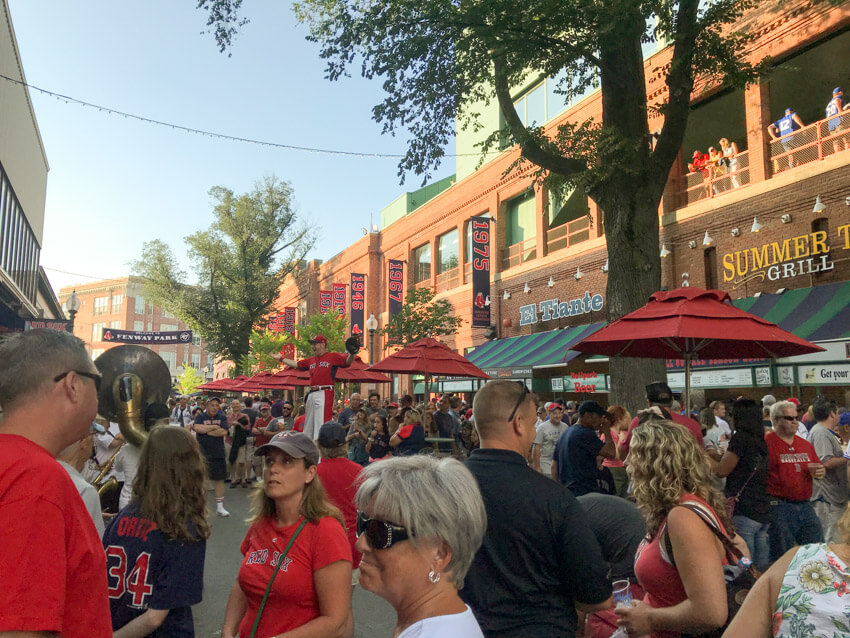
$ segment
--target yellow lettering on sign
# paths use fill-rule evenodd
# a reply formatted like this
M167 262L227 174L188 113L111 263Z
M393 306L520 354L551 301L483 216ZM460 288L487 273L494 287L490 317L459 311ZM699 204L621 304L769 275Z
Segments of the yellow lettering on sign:
M844 239L844 244L843 249L850 249L850 224L846 224L838 227L838 232L839 236L843 235Z
M722 259L724 270L723 278L725 282L732 281L735 277L734 257L732 253L728 253L723 255Z
M770 265L768 259L768 245L766 244L758 248L751 248L752 258L752 266L754 271L760 270Z
M787 239L782 242L781 247L778 242L772 242L770 245L773 250L773 256L771 264L779 263L790 259L790 239Z
M803 258L808 257L809 253L808 235L802 235L793 238L795 249L795 255L794 259L799 259Z
M827 238L827 233L824 231L816 231L811 234L811 256L822 254L825 254L829 252L829 248L826 242Z

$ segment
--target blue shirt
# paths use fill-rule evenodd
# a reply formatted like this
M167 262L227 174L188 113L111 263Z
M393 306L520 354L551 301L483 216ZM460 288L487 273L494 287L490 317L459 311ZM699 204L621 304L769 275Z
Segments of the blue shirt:
M604 444L598 437L595 430L576 424L567 429L561 436L556 445L552 460L557 462L558 481L577 496L598 491L597 480L597 457Z
M206 541L202 539L192 542L169 539L156 527L156 523L140 516L138 502L132 502L115 517L105 531L103 542L106 553L110 606L113 630L119 629L148 609L170 610L163 624L149 636L167 638L190 638L194 636L194 629L191 606L202 601L203 577Z
M774 123L779 130L780 136L784 136L801 128L794 119L795 112L792 112L782 117Z
M197 440L202 451L206 458L211 459L225 459L224 437L215 437L208 434L196 433ZM215 424L224 429L229 431L229 425L228 420L224 413L219 411L218 415L211 417L205 410L197 415L193 424Z

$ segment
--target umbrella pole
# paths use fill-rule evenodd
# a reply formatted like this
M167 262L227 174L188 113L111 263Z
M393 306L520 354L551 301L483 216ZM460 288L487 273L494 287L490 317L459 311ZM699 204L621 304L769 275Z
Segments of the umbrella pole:
M691 413L690 379L691 367L691 359L690 355L685 355L685 396L686 416L690 417Z

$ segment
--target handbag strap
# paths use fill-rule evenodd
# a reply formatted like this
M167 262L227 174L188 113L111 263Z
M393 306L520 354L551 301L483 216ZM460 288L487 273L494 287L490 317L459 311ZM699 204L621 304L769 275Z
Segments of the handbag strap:
M284 551L280 556L268 584L257 613L249 638L254 638L258 628L264 608L270 593L275 578L288 553L294 542L306 524L308 520L305 518L298 527L289 541Z
M758 469L759 465L757 461L754 465L753 469L741 487L738 491L734 498L737 503L739 500L741 495L747 486L750 481L753 477Z

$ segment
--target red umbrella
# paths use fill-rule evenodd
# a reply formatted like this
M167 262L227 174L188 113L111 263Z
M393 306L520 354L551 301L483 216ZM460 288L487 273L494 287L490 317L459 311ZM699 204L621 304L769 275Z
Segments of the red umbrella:
M233 379L224 378L199 386L200 389L215 391L232 391L234 385L238 384L247 380L249 378L243 374Z
M273 375L275 381L279 383L295 386L305 386L309 385L309 371L302 371L295 368L286 367Z
M373 371L361 360L359 356L355 356L349 367L341 367L337 369L336 375L336 379L340 381L346 381L376 383L389 383L393 379L381 373Z
M428 386L429 377L434 375L460 377L469 377L489 379L489 375L460 355L453 351L444 344L432 338L423 338L390 355L369 368L374 371L399 373L404 374L424 374L426 379L426 395L429 391Z
M817 352L824 349L781 329L771 322L732 306L730 296L724 291L686 287L673 290L654 293L647 304L604 327L571 348L585 353L612 356L655 358L680 358L685 360L685 378L686 408L690 412L690 368L692 359L713 359L730 357L751 358L776 358Z

